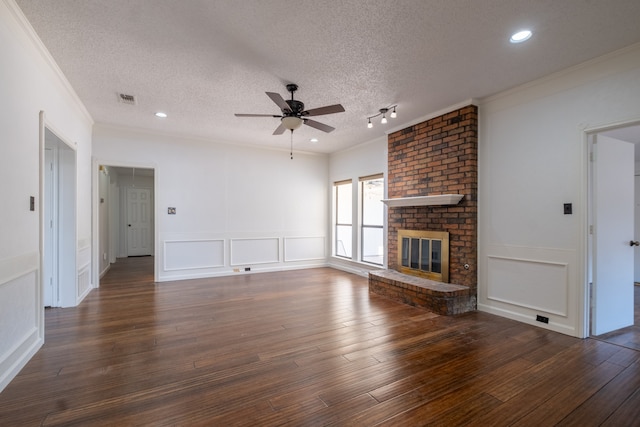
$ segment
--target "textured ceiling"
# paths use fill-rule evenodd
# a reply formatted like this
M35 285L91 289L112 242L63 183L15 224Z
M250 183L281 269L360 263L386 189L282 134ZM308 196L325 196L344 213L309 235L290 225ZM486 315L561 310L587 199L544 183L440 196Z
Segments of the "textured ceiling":
M277 92L287 99L286 83L297 83L300 88L295 97L310 109L340 102L347 112L318 117L317 120L337 128L330 135L306 126L294 132L294 149L328 154L382 136L386 131L470 98L481 98L640 41L640 0L337 0L333 1L227 0L16 0L96 122L233 143L288 148L290 135L271 136L280 121L276 118L236 118L233 113L279 114L279 109L264 93ZM398 117L381 126L376 119L374 129L366 129L366 117L391 104L398 104ZM533 39L518 46L507 42L512 32L526 27L534 31ZM137 105L118 103L117 93L136 95ZM162 110L170 117L158 120L152 113ZM308 141L315 136L320 140L314 144Z

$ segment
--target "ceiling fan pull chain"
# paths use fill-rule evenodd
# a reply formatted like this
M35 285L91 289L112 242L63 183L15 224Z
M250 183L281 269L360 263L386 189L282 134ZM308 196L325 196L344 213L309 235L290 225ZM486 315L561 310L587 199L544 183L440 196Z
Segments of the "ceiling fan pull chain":
M290 137L291 143L290 154L290 158L293 159L292 149L293 145L293 130L291 130L291 139Z

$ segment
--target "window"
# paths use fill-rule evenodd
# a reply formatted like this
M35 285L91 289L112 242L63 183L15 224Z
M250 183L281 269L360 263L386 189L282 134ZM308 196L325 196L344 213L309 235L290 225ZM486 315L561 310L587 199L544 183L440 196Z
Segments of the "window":
M384 196L384 179L381 173L378 175L360 178L362 200L361 219L360 223L361 229L361 261L379 265L383 265L384 257L384 206L381 201Z
M353 229L352 224L352 206L353 202L352 191L352 180L338 182L334 183L335 193L335 246L334 250L336 256L352 258L352 233Z
M384 195L384 178L382 173L358 178L357 185L354 185L355 180L347 180L334 182L334 231L333 252L334 256L341 257L356 261L383 266L385 257L384 248L385 237L384 222L385 208L382 202Z

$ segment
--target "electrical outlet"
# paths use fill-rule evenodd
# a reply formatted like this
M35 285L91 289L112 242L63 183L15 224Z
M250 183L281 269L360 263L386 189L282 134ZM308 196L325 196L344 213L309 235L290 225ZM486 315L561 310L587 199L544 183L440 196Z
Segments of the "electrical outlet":
M544 316L538 315L536 317L536 321L538 321L547 324L549 323L549 318Z
M233 272L240 272L240 269L239 268L235 268L234 267Z
M249 267L245 267L244 270L245 271L247 272L251 270L251 268Z
M571 215L572 213L572 203L565 203L564 206L564 214L567 215Z
M105 253L103 253L103 260L105 260L106 262L107 258L107 254Z

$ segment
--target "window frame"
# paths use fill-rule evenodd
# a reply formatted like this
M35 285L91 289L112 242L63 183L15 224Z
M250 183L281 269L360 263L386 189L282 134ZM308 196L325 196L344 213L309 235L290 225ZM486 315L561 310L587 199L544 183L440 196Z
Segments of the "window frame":
M353 259L353 219L353 180L351 179L334 182L333 189L334 187L334 217L335 219L333 229L334 229L333 256L351 260ZM351 187L351 219L350 223L343 223L339 222L340 215L339 214L340 205L339 200L339 186L350 185ZM338 228L347 226L351 227L351 239L349 244L351 255L340 255L338 249L338 244L341 240L338 239Z
M384 197L384 187L385 183L384 178L384 173L380 173L371 175L359 177L359 213L358 218L359 240L358 260L364 263L379 266L384 266L385 260L384 242L385 238L384 233L385 226L384 215L384 204L380 207L383 211L382 215L382 220L380 225L375 224L365 224L364 217L365 190L364 186L366 182L381 179L382 181L382 196L381 201ZM365 235L365 229L381 229L383 234L382 239L383 250L382 259L380 263L369 261L364 259Z

